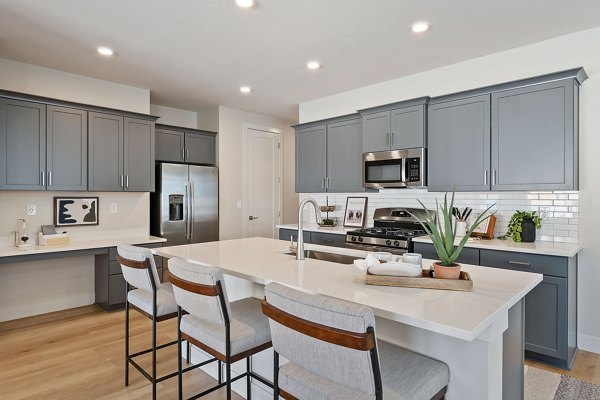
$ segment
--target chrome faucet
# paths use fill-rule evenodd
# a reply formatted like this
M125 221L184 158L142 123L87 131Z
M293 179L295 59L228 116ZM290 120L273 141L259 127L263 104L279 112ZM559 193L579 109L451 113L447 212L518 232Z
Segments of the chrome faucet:
M310 203L314 206L315 210L316 220L319 225L322 221L322 219L319 210L319 206L317 202L313 199L307 198L300 203L298 213L298 226L297 241L296 260L304 260L305 256L304 251L303 228L303 211L306 204Z

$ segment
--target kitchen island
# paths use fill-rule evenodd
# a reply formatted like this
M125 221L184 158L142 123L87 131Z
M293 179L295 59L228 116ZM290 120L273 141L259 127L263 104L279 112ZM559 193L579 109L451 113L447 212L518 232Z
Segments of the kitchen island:
M465 292L370 286L364 285L364 272L353 266L307 258L299 261L287 253L289 242L263 238L250 238L153 249L157 254L167 258L179 257L191 262L211 265L219 268L226 274L245 280L249 287L227 285L231 300L250 294L262 298L262 286L270 282L278 282L298 289L373 307L377 320L377 334L380 338L446 362L450 369L450 382L446 399L522 399L523 374L523 297L542 280L541 274L464 265L463 269L469 272L474 282L473 292ZM326 247L306 244L306 248L363 257L367 254L363 251ZM266 371L271 369L254 364L256 368ZM425 266L432 260L424 260Z

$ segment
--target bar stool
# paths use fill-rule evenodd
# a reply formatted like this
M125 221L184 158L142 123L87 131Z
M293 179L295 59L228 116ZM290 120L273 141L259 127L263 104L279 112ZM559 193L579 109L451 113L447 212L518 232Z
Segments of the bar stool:
M449 379L449 371L446 364L376 339L374 313L369 307L316 295L307 294L272 282L265 287L265 298L262 302L263 313L269 318L274 350L274 399L279 399L280 394L285 399L325 399L330 400L359 399L400 399L404 400L443 399L446 392ZM279 368L279 354L291 361Z
M181 356L181 344L184 339L214 357L199 364L204 365L217 361L219 369L218 384L188 399L196 399L225 386L227 399L231 400L231 383L246 376L247 399L251 399L251 377L272 388L272 383L251 370L251 356L272 346L268 320L262 313L259 299L248 298L229 303L222 273L214 267L189 263L173 257L168 263L169 273L178 307L178 329L179 353L178 363L179 373L179 399L183 399L183 386ZM246 358L246 372L231 379L231 364ZM221 363L225 363L226 371L226 381L222 383L221 370ZM184 310L188 315L183 315Z
M156 340L157 330L157 323L163 321L177 317L177 306L173 293L172 285L168 283L161 284L155 264L153 254L149 249L127 245L118 245L117 250L117 260L121 265L123 276L126 282L125 335L125 386L129 385L129 364L133 365L140 373L152 383L152 400L156 399L156 384L177 375L178 371L160 377L156 377L156 352L160 349L179 343L175 341L169 342L157 346ZM130 355L129 349L130 308L134 309L152 321L152 347ZM148 374L133 358L152 352L152 371ZM183 371L186 372L198 366L190 366ZM188 362L190 352L188 346Z

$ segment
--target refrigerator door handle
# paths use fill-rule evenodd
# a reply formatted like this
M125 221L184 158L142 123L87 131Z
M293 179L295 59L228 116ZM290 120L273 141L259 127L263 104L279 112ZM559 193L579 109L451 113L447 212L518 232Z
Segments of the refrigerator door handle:
M195 202L194 193L194 186L192 181L190 181L190 210L191 208L190 216L189 221L190 219L190 240L193 240L194 236L194 200Z
M188 191L189 182L185 184L185 200L187 216L185 230L186 228L185 234L185 238L189 240L189 217L190 219L189 212L189 189Z

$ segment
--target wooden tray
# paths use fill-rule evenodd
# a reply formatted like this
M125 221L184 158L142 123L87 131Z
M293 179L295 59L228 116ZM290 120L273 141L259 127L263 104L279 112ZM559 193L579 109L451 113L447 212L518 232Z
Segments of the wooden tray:
M429 277L429 270L423 270L423 277L404 277L380 275L373 275L367 272L365 282L368 285L421 288L463 291L472 291L473 283L468 273L464 271L460 271L460 277L458 280L446 279L437 279Z

